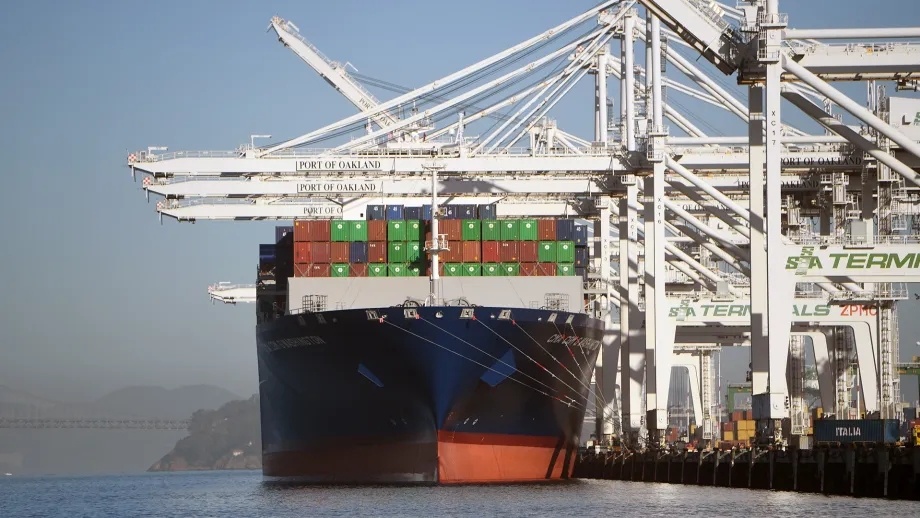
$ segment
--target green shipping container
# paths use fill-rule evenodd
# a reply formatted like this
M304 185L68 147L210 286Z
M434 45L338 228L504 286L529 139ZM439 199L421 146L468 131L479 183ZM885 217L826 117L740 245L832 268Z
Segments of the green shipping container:
M349 237L350 241L359 242L364 242L368 241L367 221L362 220L354 220L352 221L348 221L349 227Z
M406 241L407 239L406 222L402 220L392 220L387 222L387 235L388 241Z
M462 276L482 276L482 265L478 263L464 263L462 266Z
M575 267L573 263L558 263L556 269L556 276L573 276L575 273Z
M520 220L520 240L525 241L538 241L538 233L537 220L533 219Z
M404 264L396 263L389 263L387 269L389 277L404 277L408 276L408 265Z
M497 264L488 264L482 264L482 276L503 276L503 271L501 265Z
M504 276L519 276L519 268L520 268L518 263L504 263L500 265Z
M407 268L407 272L408 276L421 276L422 268L422 267L416 264L410 264Z
M414 262L419 261L422 257L422 245L418 242L413 242L409 241L411 242L406 243L407 251L407 262Z
M573 241L560 241L556 243L556 261L559 263L575 263L575 246Z
M494 220L483 220L481 224L481 241L501 241L501 222Z
M520 220L500 220L501 236L501 240L506 241L515 241L520 240Z
M556 262L557 250L557 243L553 241L540 241L538 247L538 262Z
M388 243L388 253L387 258L389 263L405 263L409 262L408 257L408 252L409 248L406 242L400 241L392 241Z
M406 220L407 232L407 241L414 242L421 242L423 238L422 228L423 228L422 222L417 220Z
M350 223L342 220L332 221L331 228L331 242L345 242L350 241Z
M368 277L387 277L387 265L383 264L368 264Z
M446 277L458 277L462 275L462 265L458 263L446 263L444 266L443 275Z
M350 268L348 263L338 263L331 265L331 277L349 277Z
M462 240L467 241L477 241L481 240L481 220L464 220L462 223Z

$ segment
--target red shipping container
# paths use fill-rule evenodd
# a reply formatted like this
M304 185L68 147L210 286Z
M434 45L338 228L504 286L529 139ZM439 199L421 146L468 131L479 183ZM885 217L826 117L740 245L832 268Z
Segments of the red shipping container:
M536 276L556 276L556 263L538 263Z
M315 264L329 264L331 261L331 243L327 242L314 242L310 243L311 253L311 262Z
M294 242L304 242L309 241L309 221L305 220L298 220L294 222Z
M501 261L499 245L499 242L495 241L482 241L482 248L481 255L483 263L500 263Z
M449 250L440 254L441 259L446 263L459 263L463 262L463 242L459 241L449 241L448 246Z
M349 273L350 277L367 277L368 273L368 265L364 263L350 263L350 269Z
M556 241L556 219L540 219L538 222L538 234L539 240L548 241Z
M520 259L518 242L514 241L502 241L499 246L501 262L511 263L515 262L519 262L519 257Z
M304 242L295 242L294 247L294 263L299 264L306 264L311 263L311 252L310 243Z
M537 263L520 263L519 274L521 276L537 276Z
M522 241L517 243L519 251L519 260L523 263L534 263L538 262L538 249L539 243L536 241Z
M463 241L461 253L461 258L463 263L478 263L482 262L482 250L479 245L479 241Z
M377 241L387 242L387 220L367 220L368 242Z
M331 242L331 263L346 263L350 262L350 247L348 242Z
M368 243L368 263L387 263L387 241L372 241ZM371 221L367 222L371 224Z
M439 234L446 234L449 241L460 241L462 238L462 220L456 219L451 219L449 220L439 220Z
M309 277L309 271L311 268L311 264L294 264L294 277Z
M328 264L313 264L310 268L308 277L331 277L331 266Z
M331 241L331 224L330 220L315 220L309 222L309 240L315 242L327 242Z

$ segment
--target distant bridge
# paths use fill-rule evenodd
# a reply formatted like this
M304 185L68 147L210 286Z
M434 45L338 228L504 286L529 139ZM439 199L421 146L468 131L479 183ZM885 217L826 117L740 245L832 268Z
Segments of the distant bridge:
M0 417L0 429L99 429L122 430L188 430L191 420L149 419L129 419L81 418L12 418Z

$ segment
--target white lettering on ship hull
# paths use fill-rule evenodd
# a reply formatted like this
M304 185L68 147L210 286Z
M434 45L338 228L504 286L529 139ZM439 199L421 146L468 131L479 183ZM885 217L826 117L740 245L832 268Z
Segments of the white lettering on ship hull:
M322 345L327 343L320 336L304 336L302 337L281 339L263 342L262 347L271 352L308 346L313 345Z
M548 339L546 343L551 344L564 344L569 347L574 346L591 351L597 350L601 346L601 342L598 340L590 338L582 338L575 336L564 336L560 334L555 334Z

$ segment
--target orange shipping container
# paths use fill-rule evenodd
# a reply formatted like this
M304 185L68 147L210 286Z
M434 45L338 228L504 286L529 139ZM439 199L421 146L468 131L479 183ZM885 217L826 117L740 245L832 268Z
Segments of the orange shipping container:
M368 263L387 263L387 241L372 241L368 243ZM367 222L371 223L372 221Z
M514 241L504 241L499 244L501 262L510 263L519 262L519 251L518 242Z
M483 263L500 263L501 259L499 245L499 241L482 241L482 251L481 255Z
M294 277L308 277L311 266L310 264L294 264Z
M310 268L308 277L331 277L331 266L328 264L313 264Z
M310 243L304 242L295 242L294 247L294 263L299 264L306 264L311 262Z
M538 262L538 249L539 243L536 241L522 241L517 243L519 250L519 258L521 262L535 263Z
M387 242L387 220L371 220L367 221L368 239L369 242L378 241Z
M367 277L368 273L368 265L364 263L354 263L350 265L350 271L349 273L350 277Z
M519 276L534 276L538 275L537 272L537 263L521 263L519 269Z
M460 241L462 238L462 220L456 219L450 219L448 220L439 220L439 234L446 234L449 241Z
M331 224L330 220L314 220L309 222L309 240L316 242L326 242L331 241Z
M310 243L311 253L311 262L315 264L329 264L331 261L331 243L327 242L314 242Z
M462 247L461 258L463 263L477 263L481 262L481 249L479 241L462 241Z
M556 232L556 219L540 219L538 222L538 232L539 240L544 241L554 241L557 239Z
M461 263L463 255L462 250L462 241L449 241L448 246L449 250L440 254L439 255L441 260L445 263Z
M310 221L306 220L298 220L294 222L294 242L304 242L309 241L309 225Z
M556 276L556 263L538 263L537 268L537 276Z
M346 263L350 262L349 243L347 242L333 242L331 245L331 263Z

